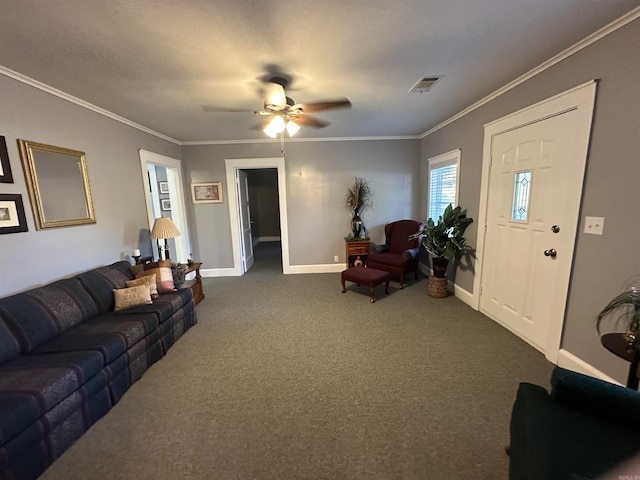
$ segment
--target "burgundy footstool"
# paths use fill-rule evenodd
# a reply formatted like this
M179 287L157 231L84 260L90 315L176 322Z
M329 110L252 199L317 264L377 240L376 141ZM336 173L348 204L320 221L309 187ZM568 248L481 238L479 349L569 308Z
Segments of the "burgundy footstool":
M370 295L370 302L375 303L375 296L374 291L375 287L385 282L385 294L389 294L389 288L390 274L385 271L357 266L344 270L341 275L342 287L342 293L346 293L345 282L347 280L351 282L369 287Z

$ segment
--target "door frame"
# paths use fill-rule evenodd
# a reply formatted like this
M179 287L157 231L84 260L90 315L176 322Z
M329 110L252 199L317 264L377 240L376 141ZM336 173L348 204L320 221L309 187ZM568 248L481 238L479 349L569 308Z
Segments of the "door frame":
M142 176L142 181L144 192L149 228L150 233L155 220L150 196L151 186L148 174L148 165L160 165L166 168L168 175L172 172L175 177L173 182L169 180L169 194L172 201L172 214L176 215L175 219L179 219L177 226L181 234L178 238L174 239L176 248L176 261L186 263L191 251L191 247L188 222L184 197L182 169L182 162L176 159L149 151L140 149L139 154ZM153 255L159 255L155 242L151 241ZM158 186L156 181L154 187ZM173 201L177 198L177 202Z
M487 225L486 218L489 194L489 179L494 136L561 114L575 110L579 112L578 119L578 155L586 162L588 151L595 100L597 81L591 80L559 94L484 125L483 157L478 221L479 225L476 244L476 256L474 269L475 273L471 306L479 311L483 270L484 242ZM548 360L555 364L561 347L562 333L565 319L563 315L562 321L558 323L552 321L549 327L545 351L545 355ZM566 280L567 288L565 292L565 316L566 314L566 298L568 294L568 287L572 272ZM573 258L575 239L571 246L570 256ZM576 223L576 237L579 230Z
M283 274L291 273L289 254L286 191L286 182L285 161L284 157L268 158L225 159L226 178L229 195L229 203L230 227L232 240L233 268L231 275L243 275L242 260L239 214L240 210L236 186L237 171L245 169L262 169L273 168L277 169L281 240Z

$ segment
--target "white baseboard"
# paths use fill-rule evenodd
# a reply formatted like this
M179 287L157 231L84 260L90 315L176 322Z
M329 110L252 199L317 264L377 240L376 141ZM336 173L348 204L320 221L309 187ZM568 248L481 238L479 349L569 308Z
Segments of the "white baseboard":
M455 296L462 301L471 307L475 309L474 304L474 299L473 294L458 286L454 284L449 284L453 286L453 291ZM451 291L451 286L450 289Z
M253 238L252 245L254 248L258 245L263 242L270 242L281 241L281 237L279 236L261 236L263 237L259 237Z
M281 241L281 237L279 236L262 236L260 237L259 238L259 242L266 242Z
M572 354L566 350L562 349L558 351L558 361L557 365L563 368L594 377L614 384L621 385L621 383Z
M202 277L222 277L239 276L240 274L238 270L234 268L220 268L218 269L200 269L200 273Z

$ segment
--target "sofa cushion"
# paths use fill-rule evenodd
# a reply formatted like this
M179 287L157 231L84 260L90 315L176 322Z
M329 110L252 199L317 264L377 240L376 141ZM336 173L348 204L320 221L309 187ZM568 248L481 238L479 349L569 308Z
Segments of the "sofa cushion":
M81 387L100 372L104 364L101 355L97 352L71 352L58 354L36 355L24 355L0 366L0 442L3 443L28 426L34 421Z
M94 351L99 352L102 356L105 364L109 364L126 352L128 347L126 337L118 332L106 331L92 331L93 325L85 323L46 342L31 352L33 354L46 354L79 351Z
M155 315L151 314L142 314L134 316L124 316L111 312L107 312L82 324L76 331L86 331L95 333L102 332L109 332L116 333L121 336L128 349L144 338L157 328L159 323Z
M133 276L130 269L130 264L126 261L120 261L108 266L100 267L78 275L76 277L82 284L96 304L98 308L98 314L113 310L114 304L113 290L124 288L126 280L132 280Z
M183 288L173 292L161 294L158 298L154 299L152 304L148 305L139 305L123 310L117 312L117 315L123 315L154 314L158 322L162 323L191 300L193 296L191 289Z
M402 269L406 262L401 255L396 253L384 252L386 253L381 253L370 256L368 260L368 266L373 267L378 264L392 266L397 268Z
M78 280L72 278L57 281L51 284L8 297L0 300L0 314L20 344L21 352L28 353L41 344L59 334L70 329L97 314L96 304L84 289Z
M20 347L18 341L14 336L4 321L1 312L0 315L0 365L20 355Z

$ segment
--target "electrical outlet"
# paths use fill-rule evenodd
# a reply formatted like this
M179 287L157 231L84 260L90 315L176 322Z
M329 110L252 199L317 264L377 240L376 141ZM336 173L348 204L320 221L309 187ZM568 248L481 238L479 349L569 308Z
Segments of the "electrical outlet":
M585 219L584 233L588 234L599 235L603 235L605 219L604 217L594 217L587 216Z
M340 256L336 255L334 257L334 262L339 262L339 257Z

